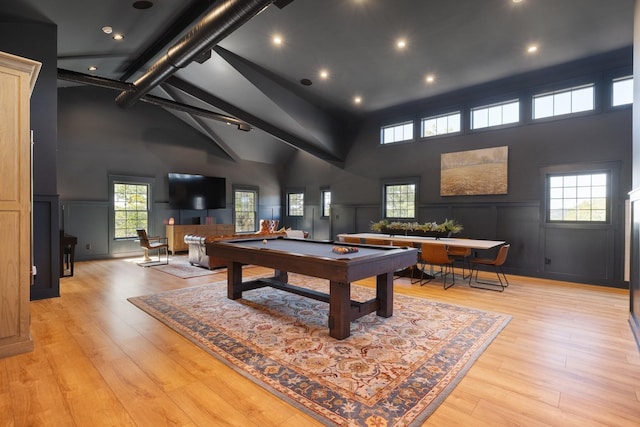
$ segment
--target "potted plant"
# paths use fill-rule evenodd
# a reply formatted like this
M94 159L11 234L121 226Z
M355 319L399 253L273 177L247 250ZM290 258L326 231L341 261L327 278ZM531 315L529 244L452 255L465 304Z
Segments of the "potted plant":
M409 235L430 237L434 237L437 239L441 237L446 237L461 232L464 227L453 219L445 219L443 223L429 222L421 224L417 222L411 222L391 221L384 219L377 222L372 222L370 226L371 230L378 233L393 235Z

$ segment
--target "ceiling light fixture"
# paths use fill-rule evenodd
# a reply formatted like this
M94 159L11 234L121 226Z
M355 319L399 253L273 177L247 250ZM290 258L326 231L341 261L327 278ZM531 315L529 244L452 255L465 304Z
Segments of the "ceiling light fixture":
M102 30L105 34L111 34L113 30L114 29L110 26L104 26L103 25Z
M89 66L88 69L90 71L96 71L97 69L97 67L95 66Z
M327 70L323 69L319 71L319 74L320 78L324 80L328 79L329 75L329 72Z
M536 45L530 45L529 47L528 45L527 52L530 54L536 53L538 50L538 46Z
M124 39L124 35L120 34L114 34L112 38L117 41L119 41Z
M282 44L283 42L283 40L281 36L279 35L274 35L272 39L273 44L278 46Z
M300 83L305 86L310 86L312 85L312 81L310 79L304 78L302 79L301 79Z
M140 1L136 1L132 4L133 8L141 10L143 10L151 8L153 5L154 4L150 1L144 0L138 0Z
M361 104L362 102L362 97L360 96L356 96L353 98L353 102L356 104Z
M435 79L434 75L430 75L432 74L425 76L425 81L428 83L433 83Z
M513 3L520 3L523 1L521 0L512 0Z
M400 49L404 49L406 46L406 40L404 39L399 39L396 44L397 48Z

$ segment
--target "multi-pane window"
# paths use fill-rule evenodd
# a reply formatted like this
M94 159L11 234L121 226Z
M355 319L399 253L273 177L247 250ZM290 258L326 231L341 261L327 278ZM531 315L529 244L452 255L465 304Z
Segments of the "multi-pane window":
M381 128L381 144L387 144L397 142L405 141L413 139L413 121L407 122L385 126Z
M617 106L631 104L633 103L633 78L630 76L622 78L614 79L612 83L612 106Z
M415 218L416 206L416 185L412 183L399 184L385 184L384 189L384 195L385 199L384 204L385 211L384 214L385 218Z
M608 174L603 172L596 173L548 175L548 221L553 222L608 222L608 200L609 196L608 185Z
M428 137L445 134L461 132L461 115L459 111L458 112L429 117L422 119L422 137Z
M288 216L297 216L301 217L304 216L304 193L300 192L292 192L287 194L287 200Z
M235 232L254 232L257 228L257 191L245 189L236 189L234 192Z
M148 229L149 207L149 185L145 184L136 184L130 183L114 182L113 192L114 202L114 216L115 220L114 227L116 239L132 238L137 237L136 229Z
M329 217L330 215L331 197L331 191L327 189L321 191L321 211L322 209L321 216L324 217Z
M489 105L473 108L471 111L471 129L477 129L502 125L519 122L519 100L511 100L505 102Z
M538 119L586 111L594 110L594 85L590 84L563 90L537 95L533 97L533 119Z

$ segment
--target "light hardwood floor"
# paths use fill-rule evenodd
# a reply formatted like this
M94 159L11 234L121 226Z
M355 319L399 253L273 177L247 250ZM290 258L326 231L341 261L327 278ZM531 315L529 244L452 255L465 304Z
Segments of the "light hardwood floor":
M74 277L61 279L61 298L31 302L34 352L0 360L0 426L297 426L322 425L248 380L126 301L127 297L224 280L225 273L183 280L124 260L77 262ZM446 292L438 281L423 286L411 285L407 279L396 279L396 292L513 315L512 321L487 349L445 401L423 425L430 426L640 426L640 353L628 326L629 291L511 276L511 286L503 293L472 289L460 282Z

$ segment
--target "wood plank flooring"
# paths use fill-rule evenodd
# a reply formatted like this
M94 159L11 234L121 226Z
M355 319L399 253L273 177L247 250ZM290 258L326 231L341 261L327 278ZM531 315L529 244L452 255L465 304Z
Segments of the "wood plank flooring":
M320 426L320 423L256 385L126 301L128 297L225 280L225 273L183 280L123 259L75 263L75 276L61 279L61 298L31 302L32 328L35 350L31 353L0 359L0 427L45 426ZM514 319L487 349L445 401L426 422L425 426L640 426L640 354L628 324L628 291L584 285L510 276L511 286L503 293L472 289L462 282L445 292L438 280L420 287L404 278L396 280L396 292L461 305L510 314ZM249 267L256 273L267 271L258 267ZM373 279L359 283L374 287Z

